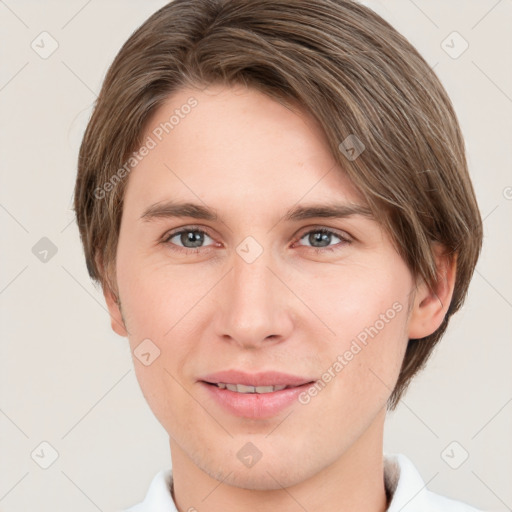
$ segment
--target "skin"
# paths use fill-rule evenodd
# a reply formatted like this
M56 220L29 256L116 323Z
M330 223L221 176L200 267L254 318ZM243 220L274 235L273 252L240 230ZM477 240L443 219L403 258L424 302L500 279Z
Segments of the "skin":
M387 401L397 380L408 338L421 338L435 331L445 316L453 290L455 267L437 251L440 280L435 291L416 281L376 219L358 215L340 219L317 218L290 222L283 219L285 212L298 204L337 202L364 205L362 197L334 161L323 132L313 118L301 110L293 111L254 89L216 85L201 91L186 88L173 94L151 119L146 136L193 95L199 104L130 172L126 190L115 271L121 307L109 289L103 290L115 332L128 337L132 352L148 337L161 353L148 367L133 357L137 378L152 411L170 436L175 498L179 511L276 511L385 511L386 501L383 479L383 431ZM307 405L296 403L268 420L234 417L211 400L197 378L211 372L236 368L250 373L272 370L318 379L350 347L352 340L396 303L403 307L333 379ZM140 216L150 205L171 199L192 202L215 209L220 219L212 221L189 218L160 218L145 222ZM255 239L264 252L250 264L235 251L248 235ZM169 237L170 231L186 227L206 231L198 253L185 237ZM263 454L255 465L247 469L236 454L249 441ZM315 241L315 229L326 227L334 232L323 241Z

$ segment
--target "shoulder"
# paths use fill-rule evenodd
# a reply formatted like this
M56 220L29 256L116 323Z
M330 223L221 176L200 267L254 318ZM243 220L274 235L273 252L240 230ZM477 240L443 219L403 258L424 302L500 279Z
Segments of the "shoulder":
M411 461L405 456L401 454L384 454L384 473L386 486L390 491L392 495L391 502L387 512L439 512L443 511L450 512L483 512L463 502L452 499L435 493L429 490L418 471Z

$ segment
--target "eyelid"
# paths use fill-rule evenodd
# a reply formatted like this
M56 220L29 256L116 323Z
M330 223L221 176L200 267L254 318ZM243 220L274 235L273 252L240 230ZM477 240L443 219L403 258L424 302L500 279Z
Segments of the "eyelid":
M321 225L314 225L305 227L301 229L296 237L300 240L305 235L311 232L317 231L321 231L330 233L335 235L344 240L349 241L354 241L355 238L345 231L340 229L334 228L319 224Z
M306 226L300 229L298 234L294 235L297 242L301 240L306 235L313 231L322 231L330 233L347 242L352 242L356 239L345 231L320 224L317 224L312 226ZM198 225L192 224L176 228L166 232L162 237L162 243L168 243L169 239L185 231L197 231L208 236L213 240L214 238L207 227ZM316 249L320 249L318 246ZM193 250L189 248L188 250Z
M186 225L166 231L162 237L163 240L167 240L167 239L180 233L184 231L196 231L204 233L213 238L210 233L208 227L200 225Z
M171 251L188 256L201 253L207 253L219 246L219 242L215 242L215 237L209 233L209 228L205 226L193 225L186 225L166 232L159 243L169 247ZM300 231L298 235L294 235L294 242L292 242L292 249L296 246L306 248L312 251L316 254L331 254L341 250L355 241L353 237L345 231L340 230L323 225L304 226ZM212 239L214 243L201 247L184 247L169 241L180 233L194 231L202 233ZM331 234L340 239L339 243L322 247L315 247L311 245L303 245L299 243L309 233L320 232Z

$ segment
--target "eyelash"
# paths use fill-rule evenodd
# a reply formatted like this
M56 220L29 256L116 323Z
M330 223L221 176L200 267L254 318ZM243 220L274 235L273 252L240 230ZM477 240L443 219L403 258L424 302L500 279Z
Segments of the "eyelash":
M183 228L173 232L167 233L163 238L162 243L170 247L174 251L189 254L196 254L202 251L211 249L213 247L186 248L177 245L170 242L170 240L178 235L191 232L204 234L213 239L208 233L207 231L191 226L192 227ZM333 252L339 250L343 246L351 243L352 241L347 237L336 231L324 227L320 227L309 230L303 233L297 240L300 241L306 236L312 233L319 233L333 235L341 240L335 247L321 247L305 246L317 253L326 252Z

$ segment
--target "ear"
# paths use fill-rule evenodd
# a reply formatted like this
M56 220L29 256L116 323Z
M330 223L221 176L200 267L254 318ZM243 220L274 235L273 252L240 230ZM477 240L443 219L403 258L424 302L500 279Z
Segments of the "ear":
M102 290L110 316L112 330L120 336L124 337L128 337L128 331L126 327L120 307L120 303L117 298L115 293L112 290L107 277L104 271L103 265L99 258L96 258L97 267L101 270L102 280Z
M410 316L409 325L409 339L420 339L429 335L436 331L444 320L452 298L455 283L457 259L456 254L449 254L443 246L438 243L434 243L433 248L437 271L437 283L432 291L422 279L417 286L414 302Z
M103 288L103 292L105 299L109 312L111 320L111 326L114 332L116 332L119 336L126 337L128 336L128 332L120 309L120 305L116 299L113 292L107 284Z

